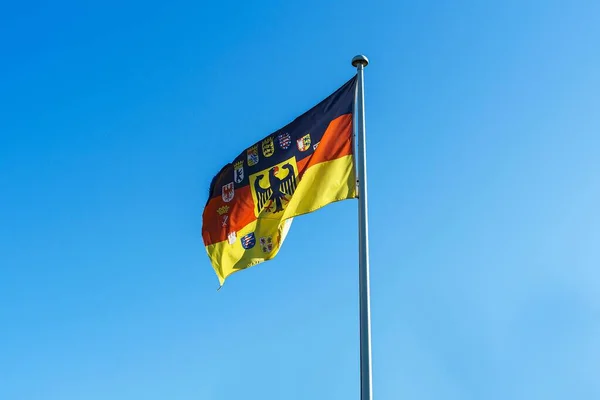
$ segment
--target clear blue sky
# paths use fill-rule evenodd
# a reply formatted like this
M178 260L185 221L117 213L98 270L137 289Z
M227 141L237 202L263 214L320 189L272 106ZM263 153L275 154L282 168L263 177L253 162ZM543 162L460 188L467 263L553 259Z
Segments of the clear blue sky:
M560 1L358 2L288 1L176 2L7 3L0 6L0 394L1 400L358 399L358 327L356 201L341 202L296 220L277 259L233 276L220 292L201 241L201 215L212 175L248 145L292 120L352 77L351 57L362 51L372 59L366 71L367 126L370 191L374 389L376 399L600 399L600 189L599 178L600 134L600 4L596 1Z

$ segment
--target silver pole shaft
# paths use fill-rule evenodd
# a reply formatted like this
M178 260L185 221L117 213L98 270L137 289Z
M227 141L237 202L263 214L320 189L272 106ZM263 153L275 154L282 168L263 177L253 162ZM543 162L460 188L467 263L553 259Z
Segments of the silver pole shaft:
M368 64L368 60L363 54L353 58L352 63L357 69L356 114L355 118L357 130L357 161L359 205L358 209L359 217L359 291L360 313L360 358L361 400L372 400L371 336L370 311L370 285L368 231L367 175L365 125L364 88L364 68Z

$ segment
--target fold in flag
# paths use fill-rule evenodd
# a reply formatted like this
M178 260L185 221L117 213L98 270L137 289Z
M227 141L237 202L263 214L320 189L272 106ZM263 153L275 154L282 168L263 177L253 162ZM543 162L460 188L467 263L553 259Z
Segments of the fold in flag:
M356 81L355 76L323 101L287 125L244 150L230 163L224 166L211 182L209 198L203 213L202 236L209 258L222 286L229 275L275 257L285 238L293 217L312 212L330 203L356 197L353 152L353 115Z

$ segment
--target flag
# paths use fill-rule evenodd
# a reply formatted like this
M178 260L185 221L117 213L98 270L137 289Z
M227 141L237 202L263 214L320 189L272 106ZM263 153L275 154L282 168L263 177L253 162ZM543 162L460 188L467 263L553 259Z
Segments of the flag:
M274 258L279 251L294 217L314 211L330 203L356 197L356 190L353 154L353 113L356 83L354 77L320 103L287 125L248 147L231 162L224 166L211 182L208 200L203 212L202 235L206 250L221 285L229 275L260 263Z

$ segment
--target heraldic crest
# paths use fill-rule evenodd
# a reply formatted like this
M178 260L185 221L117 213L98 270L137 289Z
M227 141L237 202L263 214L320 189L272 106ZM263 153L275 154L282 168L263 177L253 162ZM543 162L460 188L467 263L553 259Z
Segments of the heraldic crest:
M285 161L255 174L251 176L251 187L253 198L255 205L255 214L258 215L265 212L276 214L283 211L296 189L297 181L297 168L294 156Z

